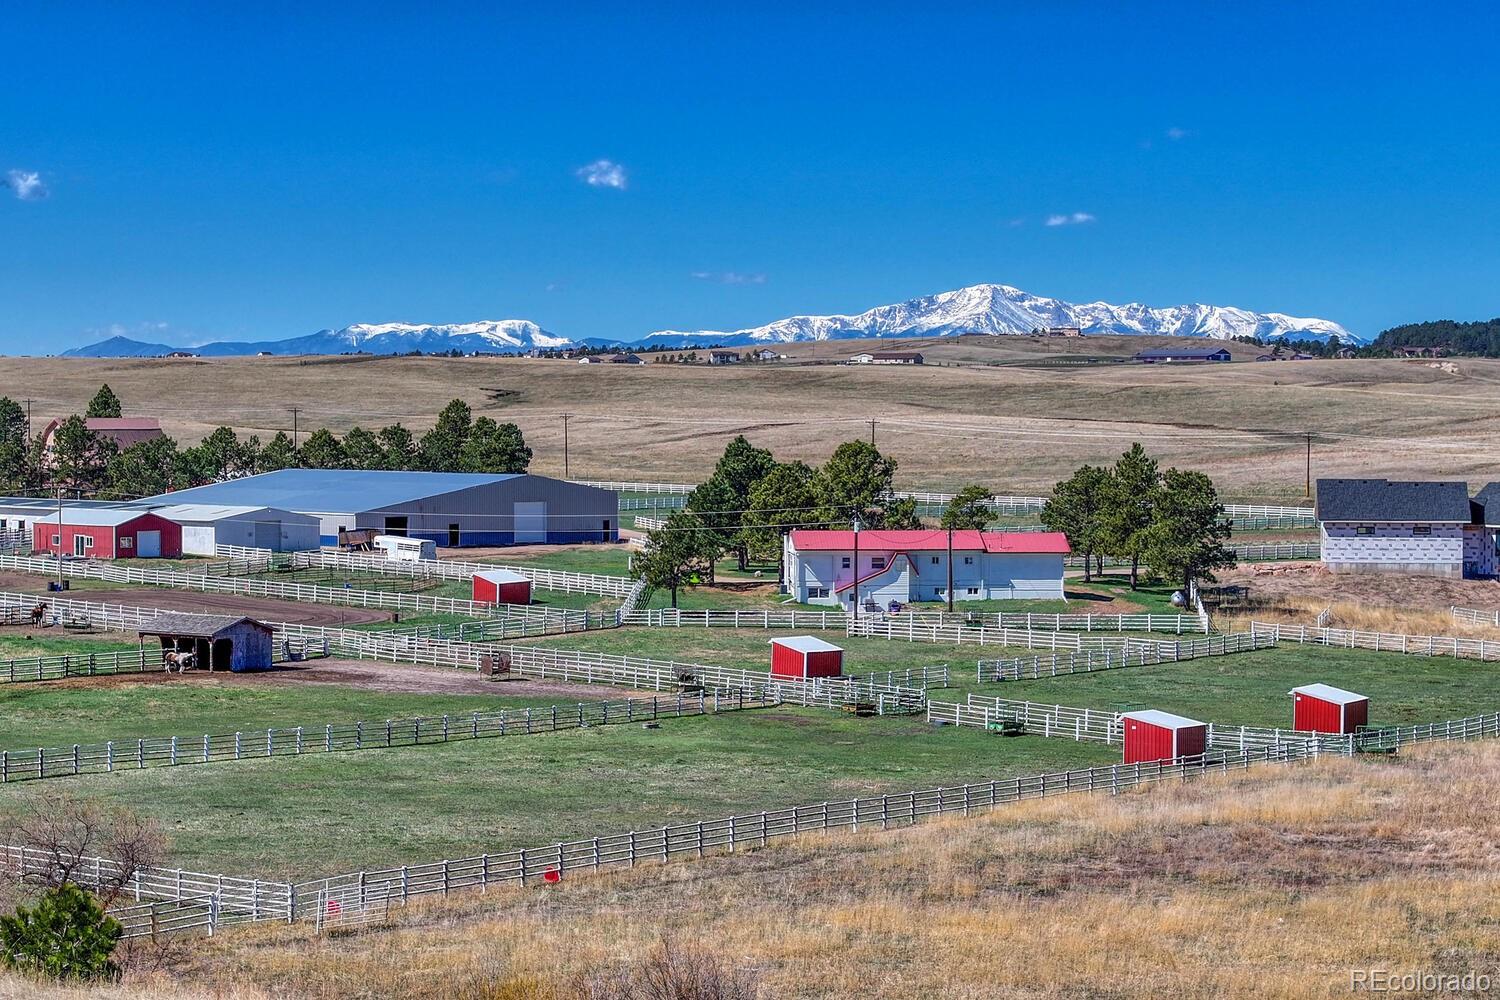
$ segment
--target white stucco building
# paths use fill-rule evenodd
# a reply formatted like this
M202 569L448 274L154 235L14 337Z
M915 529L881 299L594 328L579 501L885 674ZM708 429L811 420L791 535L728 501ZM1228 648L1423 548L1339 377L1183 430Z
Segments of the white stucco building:
M799 602L849 607L856 601L887 606L889 602L946 601L949 576L948 531L923 529L895 531L867 530L856 533L845 530L793 530L784 541L785 590ZM1063 599L1064 560L1070 550L1064 534L1047 532L1000 533L972 531L953 531L952 575L955 600L1026 599Z

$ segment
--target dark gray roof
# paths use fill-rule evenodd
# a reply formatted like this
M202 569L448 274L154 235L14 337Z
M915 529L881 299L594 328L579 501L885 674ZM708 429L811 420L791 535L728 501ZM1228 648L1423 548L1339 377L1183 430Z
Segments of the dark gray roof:
M271 626L247 616L218 615L168 612L161 614L139 627L138 635L160 635L183 636L198 638L212 638L243 622L270 632Z
M1482 488L1475 497L1472 505L1475 521L1491 527L1500 527L1500 482L1491 482Z
M1228 349L1224 347L1200 348L1173 348L1169 347L1143 350L1134 355L1138 358L1151 357L1207 357L1216 355L1220 353L1228 353Z
M1319 521L1336 521L1469 523L1471 518L1467 484L1462 482L1398 482L1381 479L1320 479L1317 484L1316 515Z

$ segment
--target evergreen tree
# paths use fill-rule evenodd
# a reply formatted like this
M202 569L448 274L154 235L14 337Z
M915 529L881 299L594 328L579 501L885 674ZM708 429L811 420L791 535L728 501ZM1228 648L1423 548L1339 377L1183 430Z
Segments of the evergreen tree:
M107 470L108 490L112 499L130 499L161 494L189 484L185 481L183 459L174 440L165 436L137 443L119 452L109 461Z
M356 425L344 436L343 445L346 467L353 469L368 470L386 469L385 452L377 435Z
M122 927L91 894L69 881L42 893L33 908L18 906L12 915L0 917L0 963L25 974L64 981L113 980L119 978L120 968L110 957L123 933Z
M778 562L778 584L784 583L784 538L792 528L808 521L819 504L819 488L816 471L801 461L775 464L751 489L742 534L757 559L769 558L773 553Z
M252 474L256 468L256 449L240 442L234 430L226 426L219 426L196 446L185 451L183 457L192 470L191 478L198 483L221 482Z
M410 431L399 423L382 428L377 434L383 453L382 468L392 470L409 470L417 468L417 449L414 437Z
M1106 469L1085 465L1077 470L1069 479L1058 483L1041 510L1041 522L1050 530L1065 533L1072 550L1084 557L1084 581L1091 581L1094 558L1100 554L1105 541L1103 525L1105 508L1110 501L1110 474Z
M732 548L736 551L738 568L743 572L748 566L748 540L740 534L744 511L748 510L752 488L770 472L776 463L770 451L753 446L743 435L738 435L728 444L709 479L690 495L687 502L687 509L703 516L706 524L722 535L725 549Z
M24 409L16 402L8 397L0 396L0 491L11 493L26 492L25 487L30 477L29 461L31 450L27 435L27 423Z
M500 424L488 417L481 417L474 421L460 454L459 466L463 471L494 474L525 473L532 456L532 450L526 445L519 427L513 423Z
M85 414L85 418L118 418L123 415L121 402L107 383L102 385L88 405Z
M311 434L300 449L299 458L301 467L315 469L339 469L345 467L345 455L343 447L335 435L325 428L321 428Z
M1214 570L1236 566L1236 556L1224 543L1230 538L1231 528L1210 477L1198 472L1168 469L1162 477L1153 512L1153 522L1145 533L1143 558L1155 573L1169 580L1178 581L1186 592L1196 580L1215 581Z
M671 596L671 607L677 608L679 589L698 578L701 573L710 570L719 550L717 534L709 529L692 513L679 512L671 515L662 527L648 533L645 549L632 559L632 571L635 577L645 579L648 590L667 589Z
M51 467L55 483L70 490L93 493L105 485L108 465L118 450L114 442L88 429L83 418L75 414L63 420L54 432L52 438Z
M439 413L435 426L422 437L419 450L422 467L429 471L462 471L462 453L472 429L472 413L470 407L460 399L454 399Z
M1140 561L1146 544L1146 533L1153 521L1153 509L1160 481L1160 475L1156 461L1150 458L1139 443L1135 443L1117 460L1111 477L1103 520L1103 543L1107 554L1131 559L1130 583L1133 590L1138 586Z
M978 485L970 485L961 489L947 505L940 520L940 526L945 529L958 530L983 530L990 522L993 515L988 503L993 499L993 493L986 488Z
M283 431L278 431L260 452L257 461L257 471L262 472L276 471L281 469L298 467L298 459L289 436Z
M897 507L892 501L892 484L897 463L894 459L885 457L872 445L862 440L854 440L839 445L822 468L819 481L822 497L819 520L837 524L847 523L858 517L866 528L895 527L887 521L905 521L915 517L914 505Z

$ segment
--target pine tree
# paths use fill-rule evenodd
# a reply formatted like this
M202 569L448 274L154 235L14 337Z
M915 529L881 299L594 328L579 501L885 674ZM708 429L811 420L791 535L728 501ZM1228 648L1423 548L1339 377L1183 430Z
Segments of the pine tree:
M752 553L759 559L768 558L773 551L778 562L778 584L784 583L784 538L789 531L810 519L819 502L819 491L816 471L802 462L778 463L751 488L742 533Z
M325 428L321 428L311 434L300 449L299 458L302 467L313 469L344 469L346 457L343 447L335 435Z
M383 428L378 433L379 442L383 451L382 468L392 470L408 470L417 468L417 451L415 439L411 432L398 422Z
M190 484L186 480L183 458L174 439L162 436L137 443L117 453L109 462L107 468L108 491L111 499L132 499L147 496L155 496Z
M978 485L970 485L961 489L947 505L940 520L940 526L945 529L958 530L983 530L990 522L993 516L989 503L993 498L993 493L986 488Z
M283 431L278 431L260 452L257 461L257 471L262 472L276 471L281 469L298 467L298 459L289 436Z
M897 462L884 456L874 446L863 440L854 440L839 445L822 468L819 480L822 496L819 519L831 523L847 523L858 517L866 528L882 528L902 526L915 519L915 504L903 505L893 502L892 485Z
M102 385L88 405L85 414L85 418L118 418L123 415L121 402L107 383Z
M422 437L419 450L422 467L429 471L460 471L462 467L462 453L472 429L472 412L469 406L461 400L454 399L439 413L435 426Z
M1041 511L1041 522L1050 530L1064 533L1073 551L1084 557L1084 581L1091 581L1094 556L1099 553L1104 542L1103 522L1105 509L1110 499L1110 473L1103 468L1085 465L1077 470L1070 479L1057 483Z
M1157 462L1146 455L1140 443L1135 443L1116 462L1107 492L1107 501L1102 522L1104 546L1108 554L1131 559L1130 584L1132 589L1137 588L1139 581L1139 566L1146 542L1146 533L1153 521L1153 508L1160 482Z
M494 474L525 473L532 457L532 450L526 445L519 427L513 423L500 424L488 417L479 417L474 423L460 453L459 466L463 471Z
M52 434L51 466L55 483L68 489L91 493L105 486L108 463L119 450L115 442L88 429L83 418L75 414L63 420Z
M677 608L679 589L710 569L718 551L717 534L709 529L694 514L679 512L671 515L662 527L648 533L644 550L632 559L632 571L635 577L645 579L648 590L665 589L669 590L672 608Z
M373 433L356 425L343 437L343 445L346 468L365 470L376 470L385 468L385 451L378 437Z
M1236 556L1224 543L1230 538L1231 528L1210 477L1198 472L1168 469L1162 477L1155 501L1152 525L1146 530L1143 558L1155 573L1167 579L1179 582L1186 592L1196 580L1215 581L1214 570L1234 567Z

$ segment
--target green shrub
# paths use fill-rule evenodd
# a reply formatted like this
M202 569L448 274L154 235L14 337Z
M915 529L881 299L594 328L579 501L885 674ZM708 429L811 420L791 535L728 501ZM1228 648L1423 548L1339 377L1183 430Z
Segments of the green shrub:
M110 957L123 932L120 922L107 915L103 907L91 894L69 882L44 892L34 908L18 907L13 915L0 917L0 963L22 972L62 980L118 979L119 969Z

